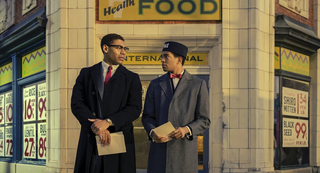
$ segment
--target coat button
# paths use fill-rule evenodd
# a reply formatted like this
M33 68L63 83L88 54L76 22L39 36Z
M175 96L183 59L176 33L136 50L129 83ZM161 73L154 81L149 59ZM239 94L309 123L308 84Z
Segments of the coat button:
M90 134L88 132L87 137L90 137Z
M93 112L93 116L96 116L96 114L97 113Z
M95 95L95 92L92 92L92 95Z

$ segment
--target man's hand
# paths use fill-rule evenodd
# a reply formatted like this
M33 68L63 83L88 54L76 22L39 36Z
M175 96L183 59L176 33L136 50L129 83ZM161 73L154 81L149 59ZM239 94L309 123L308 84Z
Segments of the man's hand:
M97 135L99 135L101 143L105 145L104 146L108 145L109 146L111 142L111 138L110 133L108 130L103 130L105 131L99 131Z
M176 128L176 130L170 133L169 136L170 138L175 139L180 139L184 138L187 133L189 133L189 131L187 127L185 125L184 127L180 127Z
M91 122L93 122L92 127L91 125L91 130L96 134L100 133L99 132L107 130L110 125L106 120L96 119L87 119Z
M169 139L167 136L163 137L164 136L159 136L153 131L152 130L151 137L155 143L164 143L168 141Z

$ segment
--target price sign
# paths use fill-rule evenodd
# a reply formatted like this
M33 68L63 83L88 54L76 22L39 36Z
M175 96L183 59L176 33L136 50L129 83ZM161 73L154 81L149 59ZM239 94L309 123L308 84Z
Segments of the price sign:
M38 142L37 140L38 146L38 159L46 159L46 143L47 145L46 140L47 142L46 137L46 123L38 123Z
M1 95L0 96L0 125L5 123L5 119L4 115L5 105L4 107L5 103L4 105L5 99L4 98L4 94L3 94Z
M283 147L308 147L308 120L297 119L291 118L283 118Z
M297 90L289 88L283 87L283 91L282 102L283 100L282 109L283 115L287 115L301 117L308 117L308 92Z
M6 124L8 123L12 123L12 113L13 109L12 104L12 92L9 92L5 94L5 112L4 117L6 117Z
M43 83L38 85L38 96L37 101L38 105L37 112L38 110L37 116L38 114L38 120L45 120L46 118L46 83Z
M32 86L23 89L23 121L26 122L32 121L36 120L36 115L35 117L36 111L35 112L36 104L36 86Z
M24 142L23 158L36 158L36 135L36 124L25 124L24 126L23 137L24 135L23 142Z
M2 156L3 157L5 153L5 146L4 131L4 127L0 127L0 156Z
M12 143L13 145L12 132L12 126L6 126L5 129L5 145L4 143L5 147L5 157L12 157L13 151L13 147Z

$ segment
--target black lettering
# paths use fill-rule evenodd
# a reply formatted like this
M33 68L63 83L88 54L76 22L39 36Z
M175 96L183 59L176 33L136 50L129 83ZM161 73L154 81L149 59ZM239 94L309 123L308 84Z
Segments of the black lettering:
M104 16L106 16L108 12L108 14L109 16L110 14L111 7L108 7L108 11L107 11L105 7L104 9Z
M213 13L217 12L218 8L218 5L216 1L214 0L200 0L200 14L215 14ZM211 3L213 5L213 9L211 10L205 11L205 3Z
M135 5L134 0L130 0L129 2L129 6L132 6L130 5L134 6Z
M123 1L123 8L127 7L126 6L126 1Z
M128 56L132 59L130 59L131 62L134 56Z
M127 56L125 56L124 60L127 61Z
M170 1L172 0L159 0L156 4L156 11L161 14L165 14L163 15L169 14L173 11L174 7L174 4ZM162 11L160 8L160 4L162 3L168 3L170 7L169 10L165 11Z
M154 60L155 62L156 60L157 57L155 56L156 57L150 56L150 61Z
M112 9L112 13L113 15L116 11L116 7L113 7Z
M162 59L161 55L158 59L158 61L161 61Z
M190 60L191 61L196 61L196 59L193 55Z
M190 14L194 13L194 12L196 9L196 5L194 1L192 0L181 0L178 4L178 8L179 12L186 15L190 15ZM187 11L185 11L182 9L182 5L185 3L190 3L192 7L191 10Z
M141 61L140 57L142 56L136 56L136 61Z
M187 56L186 59L186 61L189 61L189 56Z
M143 61L146 61L144 60L149 61L149 57L147 56L143 56Z
M118 4L117 11L118 11L122 9L122 4L120 4L119 6Z
M199 56L197 56L197 61L203 61L202 58L201 60Z

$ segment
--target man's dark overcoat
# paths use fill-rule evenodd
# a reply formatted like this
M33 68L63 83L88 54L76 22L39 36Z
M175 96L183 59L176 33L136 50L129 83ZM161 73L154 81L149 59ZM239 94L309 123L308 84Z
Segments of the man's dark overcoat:
M151 142L148 161L148 173L193 173L198 172L198 161L197 136L204 132L210 126L209 111L209 97L205 81L197 77L191 75L185 70L184 74L173 93L172 85L169 73L151 81L147 91L142 121L147 134L150 134L151 130L169 121L176 127L190 126L189 127L192 133L190 138L185 137L181 139L172 140L166 143L157 143Z
M89 118L94 119L98 118L105 119L110 118L115 126L113 127L109 127L109 131L111 132L123 131L125 139L127 153L122 154L118 154L103 156L103 166L108 168L108 173L129 173L136 172L133 127L132 121L133 121L140 116L142 104L141 83L138 75L126 69L124 66L120 65L119 66L107 85L105 92L102 74L102 69L101 62L91 67L83 68L78 77L74 86L71 101L71 108L74 115L77 118L81 125L81 129L74 172L77 173L89 173L91 161L96 145L95 134L92 132L91 127L92 123L88 121Z

